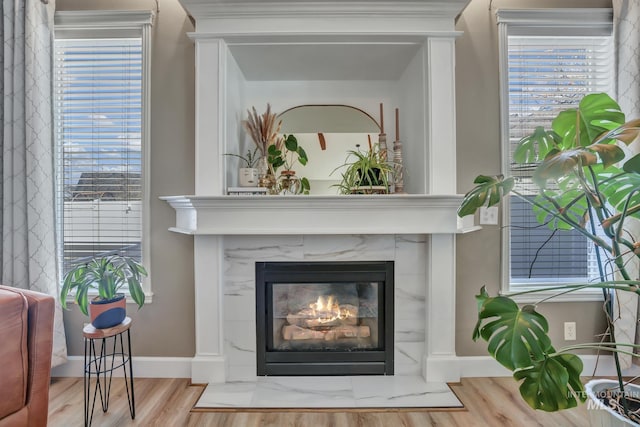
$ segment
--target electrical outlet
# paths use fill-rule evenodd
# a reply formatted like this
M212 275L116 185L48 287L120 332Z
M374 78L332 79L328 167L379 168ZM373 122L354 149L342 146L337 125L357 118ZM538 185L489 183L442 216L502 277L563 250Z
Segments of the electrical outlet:
M565 322L564 325L564 339L568 341L576 340L576 322Z
M491 207L481 207L479 211L479 221L480 225L498 225L498 206L493 206Z

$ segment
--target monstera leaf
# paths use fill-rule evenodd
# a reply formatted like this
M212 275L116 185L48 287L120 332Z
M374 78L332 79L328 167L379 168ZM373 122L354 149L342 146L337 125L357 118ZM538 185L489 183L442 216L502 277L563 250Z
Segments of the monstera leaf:
M552 230L570 230L574 228L572 224L568 223L563 220L557 207L559 206L563 214L568 216L574 223L583 224L585 221L588 207L586 199L580 189L569 189L561 190L555 192L545 191L545 195L553 200L554 203L542 195L538 195L535 199L536 205L533 206L533 211L539 224L546 224ZM556 215L552 214L553 211Z
M478 319L473 335L474 341L480 337L488 342L488 351L500 364L513 371L520 368L527 368L533 366L536 361L544 360L547 354L554 351L548 336L548 324L544 316L536 312L534 307L530 305L525 306L521 309L512 299L502 296L490 297L483 286L480 294L476 296L479 308Z
M520 392L523 398L532 408L550 412L578 406L578 401L582 402L586 401L586 394L580 379L583 368L582 360L578 356L571 354L553 354L540 361L536 361L533 366L515 371L513 376L517 380L524 380L520 386Z
M538 162L545 158L550 151L557 147L557 145L560 141L560 137L553 131L546 131L542 126L538 126L531 135L526 136L520 140L514 152L513 156L514 162L522 164Z
M637 154L625 162L623 166L623 170L628 173L631 173L640 174L640 154Z
M640 155L636 155L623 166L624 172L616 168L610 168L605 171L595 169L599 172L597 175L601 181L600 190L606 197L608 203L614 207L617 212L622 212L629 198L628 206L632 207L640 204L640 173L634 171L640 167ZM640 218L640 211L632 215L637 218Z
M514 183L514 179L510 177L506 179L501 175L495 176L491 176L479 175L473 182L478 185L466 194L461 205L458 209L458 216L462 217L475 213L478 208L485 206L492 206L498 204L502 199L506 195L513 189Z
M568 149L582 147L586 147L593 144L602 133L618 128L625 123L625 117L619 106L614 100L604 93L586 95L581 101L577 109L566 110L558 114L552 123L552 129L560 136L562 149ZM612 141L611 140L604 140L599 142L607 143ZM577 137L579 131L579 140Z
M551 411L573 407L577 405L578 400L585 401L585 394L580 379L583 367L580 357L570 354L556 353L548 336L548 325L545 317L535 311L535 307L528 305L521 308L510 298L502 296L492 297L487 293L486 288L482 286L480 294L475 297L478 304L478 321L474 330L473 339L481 338L488 342L488 351L499 363L514 372L513 376L518 381L523 380L520 389L522 397L532 408Z
M561 177L566 176L574 172L577 167L582 167L591 165L595 165L598 161L598 156L593 152L584 148L577 148L563 151L556 150L552 150L542 163L535 169L532 178L537 185L541 188L546 188L548 179L557 179Z
M614 139L622 142L627 145L631 144L638 136L640 133L640 119L636 119L625 123L611 130L600 135L594 143L600 143L603 141L612 140Z

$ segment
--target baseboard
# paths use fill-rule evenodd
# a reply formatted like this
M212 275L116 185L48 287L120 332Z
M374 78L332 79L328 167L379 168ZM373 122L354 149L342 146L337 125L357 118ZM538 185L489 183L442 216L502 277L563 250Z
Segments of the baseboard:
M491 377L512 376L511 372L502 366L490 356L459 356L455 358L459 368L460 377ZM583 376L616 376L614 361L612 356L581 355L584 367L583 370ZM640 366L633 366L628 369L622 371L625 376L635 376L640 375Z
M133 372L135 378L191 378L191 365L193 358L189 357L133 357ZM67 362L52 369L52 377L82 377L84 373L84 356L69 356ZM123 369L115 369L114 376L123 376Z
M188 357L133 357L133 366L135 378L191 378L194 358ZM452 382L451 376L458 372L460 378L469 377L497 377L512 376L511 372L502 366L492 358L488 356L454 356L446 360L441 360L442 366L449 365L451 371L447 378ZM582 359L584 364L583 376L615 376L614 359L610 356L583 355ZM67 362L52 369L52 377L83 377L84 356L69 356ZM640 366L635 366L623 371L625 376L635 376L640 375ZM122 376L122 370L115 370L113 376Z

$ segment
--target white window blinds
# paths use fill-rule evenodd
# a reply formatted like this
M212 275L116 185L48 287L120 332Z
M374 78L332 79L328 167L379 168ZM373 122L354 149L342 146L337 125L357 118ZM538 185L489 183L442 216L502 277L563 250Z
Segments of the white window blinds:
M142 167L141 144L142 122L142 47L140 38L115 38L111 39L71 39L55 40L55 83L57 159L59 175L58 198L61 202L64 272L68 265L100 254L118 253L141 258L142 220L142 188L141 181Z
M576 106L585 95L596 92L613 92L613 53L610 23L606 23L607 12L602 10L584 11L573 17L565 16L566 11L531 12L538 16L533 16L525 11L507 11L503 14L497 12L502 25L501 51L502 56L503 86L503 135L506 175L515 176L519 192L535 197L536 191L530 179L534 166L514 163L513 154L519 140L539 126L550 129L553 118L562 110ZM537 222L529 204L513 196L509 204L509 226L505 228L509 251L508 280L511 288L545 285L556 282L586 281L595 274L595 254L592 245L576 231L553 231ZM598 19L597 25L589 26L588 19Z

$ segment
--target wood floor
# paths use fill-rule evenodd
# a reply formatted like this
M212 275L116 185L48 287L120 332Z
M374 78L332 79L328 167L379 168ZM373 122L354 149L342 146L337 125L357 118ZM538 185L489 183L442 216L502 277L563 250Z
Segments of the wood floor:
M521 399L515 383L511 378L464 378L460 384L451 385L453 390L465 406L464 410L442 411L429 411L347 412L338 410L317 412L292 411L282 412L269 411L261 412L189 412L202 392L203 386L191 386L188 379L135 379L136 419L132 422L129 413L123 379L114 377L110 406L106 415L97 407L92 425L101 427L140 426L281 427L359 427L492 426L551 426L556 427L589 425L586 404L571 410L555 413L546 413L530 409ZM49 427L83 426L83 378L61 378L51 380L49 408Z

